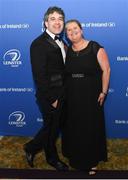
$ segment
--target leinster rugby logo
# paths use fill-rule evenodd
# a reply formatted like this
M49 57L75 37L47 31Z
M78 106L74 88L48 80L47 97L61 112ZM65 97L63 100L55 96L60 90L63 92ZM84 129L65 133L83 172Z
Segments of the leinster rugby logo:
M17 67L23 63L20 61L21 54L19 50L15 49L10 49L12 50L9 50L4 54L3 59L3 61L4 59L3 64L6 65L13 67Z
M12 113L9 115L9 123L8 121L9 125L18 127L22 127L27 124L26 123L24 120L25 118L25 114L23 112L19 111L16 111Z

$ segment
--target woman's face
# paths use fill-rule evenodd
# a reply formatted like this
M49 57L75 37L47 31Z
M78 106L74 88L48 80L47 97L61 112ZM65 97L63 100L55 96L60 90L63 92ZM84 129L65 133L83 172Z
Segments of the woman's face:
M82 31L78 24L75 22L69 22L68 24L67 22L65 29L66 27L66 32L67 36L71 42L79 42L77 41L81 40L82 36Z

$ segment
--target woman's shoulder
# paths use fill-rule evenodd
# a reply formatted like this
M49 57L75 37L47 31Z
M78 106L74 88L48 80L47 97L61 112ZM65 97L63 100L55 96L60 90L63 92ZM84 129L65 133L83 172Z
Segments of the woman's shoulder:
M94 52L96 55L97 53L100 48L104 48L99 42L95 41L91 41L93 53Z
M91 42L93 46L98 46L96 47L100 46L103 47L99 42L92 40L89 41Z

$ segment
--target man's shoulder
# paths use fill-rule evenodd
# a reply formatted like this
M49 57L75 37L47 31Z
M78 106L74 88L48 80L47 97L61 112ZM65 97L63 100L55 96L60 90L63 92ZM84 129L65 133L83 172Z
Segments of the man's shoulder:
M37 44L43 43L45 39L44 36L44 34L42 34L40 35L32 41L31 46L33 46Z

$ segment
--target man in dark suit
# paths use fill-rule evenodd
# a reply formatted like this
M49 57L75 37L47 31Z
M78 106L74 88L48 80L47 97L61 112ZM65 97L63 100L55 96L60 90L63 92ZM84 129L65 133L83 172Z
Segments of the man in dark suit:
M59 40L59 36L62 32L64 27L64 21L65 17L64 13L62 9L57 7L50 7L47 11L44 16L44 25L45 29L44 33L32 42L30 50L32 70L33 74L33 78L35 83L36 89L36 96L39 107L43 117L43 126L32 140L28 142L24 145L24 149L26 154L26 159L28 163L31 167L34 167L33 161L35 156L39 151L44 150L45 152L47 162L58 170L67 170L68 166L63 162L59 158L56 147L55 143L58 135L60 125L61 113L63 105L64 84L63 83L64 62L65 56L64 43Z

